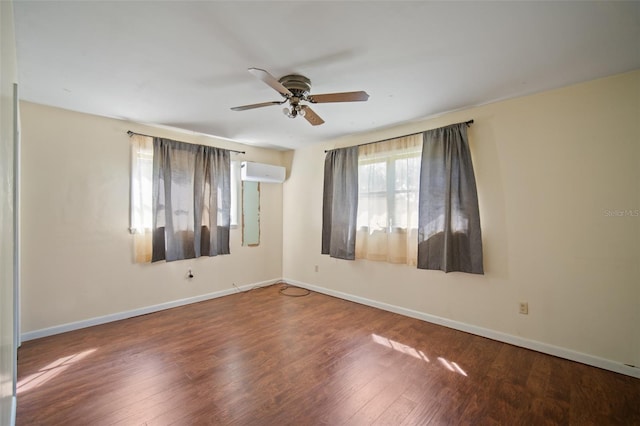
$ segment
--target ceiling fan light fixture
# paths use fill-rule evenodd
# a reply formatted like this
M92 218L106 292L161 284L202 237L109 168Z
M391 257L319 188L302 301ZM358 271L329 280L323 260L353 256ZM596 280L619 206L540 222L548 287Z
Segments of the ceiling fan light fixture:
M290 118L294 118L298 116L304 117L306 113L305 112L304 108L300 105L296 104L293 104L289 107L287 107L283 108L283 114Z
M293 113L292 112L288 107L284 107L282 111L283 111L283 114L290 118L295 118L296 115Z

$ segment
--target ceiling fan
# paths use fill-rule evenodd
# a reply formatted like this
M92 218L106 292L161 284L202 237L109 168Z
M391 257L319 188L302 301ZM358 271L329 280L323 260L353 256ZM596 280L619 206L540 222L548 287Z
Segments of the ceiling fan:
M311 82L307 77L296 74L287 75L277 79L268 72L262 69L256 68L249 68L248 71L281 94L285 100L259 103L230 108L234 111L241 111L273 105L280 105L288 102L289 106L283 109L284 114L291 118L301 116L305 118L313 126L324 124L324 120L317 115L308 105L301 104L301 102L318 103L368 101L369 96L365 91L345 92L314 95L310 95Z

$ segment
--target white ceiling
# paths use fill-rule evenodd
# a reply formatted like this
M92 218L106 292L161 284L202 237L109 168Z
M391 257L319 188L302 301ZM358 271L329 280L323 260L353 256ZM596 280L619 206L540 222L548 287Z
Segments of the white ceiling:
M640 68L640 2L519 2L291 1L42 1L14 0L20 91L23 100L99 115L175 127L256 145L292 148L345 135L373 130L495 100L527 94ZM277 105L235 113L229 107L282 99L279 94L246 71L250 67L264 68L277 77L296 72L312 79L312 93L365 90L371 95L368 102L319 104L312 107L327 123L313 128L304 118L288 119Z

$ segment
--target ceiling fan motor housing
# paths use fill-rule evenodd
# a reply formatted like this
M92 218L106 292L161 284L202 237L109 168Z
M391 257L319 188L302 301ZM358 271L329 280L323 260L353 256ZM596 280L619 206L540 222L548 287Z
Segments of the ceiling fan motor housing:
M280 78L279 82L289 90L294 96L294 97L304 99L310 92L311 86L311 82L307 77L300 75L294 74L290 74L292 75L287 75Z

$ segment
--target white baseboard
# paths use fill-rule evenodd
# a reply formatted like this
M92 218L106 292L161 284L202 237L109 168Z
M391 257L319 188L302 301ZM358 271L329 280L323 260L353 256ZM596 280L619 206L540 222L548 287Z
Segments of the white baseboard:
M497 331L444 318L405 308L333 290L290 279L284 278L281 280L288 284L297 286L328 295L410 317L483 337L566 359L634 377L640 378L640 368L630 366L606 359L541 342L520 337Z
M11 407L10 422L10 426L15 426L17 410L17 397L13 394L11 402L12 406Z
M278 278L228 289L159 304L140 308L128 311L121 312L60 325L24 333L20 336L22 342L75 330L147 314L176 307L229 295L241 291L249 290L258 287L271 285L282 281Z

